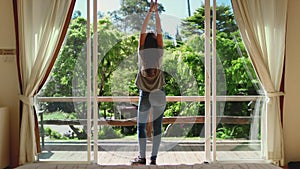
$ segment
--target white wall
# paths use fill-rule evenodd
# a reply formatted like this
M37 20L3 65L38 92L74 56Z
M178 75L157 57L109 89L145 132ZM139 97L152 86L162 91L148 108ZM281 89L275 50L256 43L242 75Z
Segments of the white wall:
M17 154L19 147L19 136L18 138L19 132L19 111L18 104L19 106L18 95L18 85L17 74L16 61L15 56L9 55L3 56L3 54L0 58L0 107L4 106L9 108L9 112L10 118L8 119L10 123L10 149L10 156L11 166L15 166L17 164L18 154ZM15 49L15 37L14 28L13 9L12 0L0 0L0 49Z
M293 161L300 161L300 109L299 105L300 95L300 37L300 9L299 11L300 4L300 0L289 0L288 9L288 18L287 35L286 42L287 40L286 49L286 59L285 82L285 93L284 108L283 121L285 148L285 156L286 162Z

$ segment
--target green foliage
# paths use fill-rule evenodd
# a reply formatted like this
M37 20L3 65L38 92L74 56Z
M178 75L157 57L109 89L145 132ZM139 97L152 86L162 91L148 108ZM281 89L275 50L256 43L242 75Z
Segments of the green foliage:
M197 95L199 94L198 87L197 79L199 75L199 71L197 72L192 69L201 70L201 66L200 68L198 64L193 67L190 65L194 64L185 60L188 58L199 58L200 56L196 53L192 51L191 50L188 46L184 45L181 46L176 48L177 49L172 49L168 51L165 51L164 56L165 57L163 65L164 71L168 74L166 78L168 80L166 84L166 91L170 90L171 91L178 90L175 92L166 92L171 94L172 95L177 95L190 96Z
M190 37L191 35L204 33L205 13L204 5L197 9L196 10L193 15L183 20L182 25L183 29L182 30L182 34L186 37ZM216 7L216 27L217 31L224 32L227 34L229 34L238 30L237 26L234 19L234 16L231 9L230 10L230 6L221 5ZM211 14L212 14L212 8L210 8ZM211 16L210 20L212 21L212 15Z
M258 90L260 89L258 81L254 70L241 39L232 11L229 6L217 6L217 14L216 18L217 22L217 31L216 35L217 47L216 45L217 53L217 74L217 95L256 95ZM185 40L185 44L174 47L168 46L170 50L176 50L186 54L188 50L191 54L184 55L183 59L186 64L188 64L193 73L196 77L200 95L204 95L204 56L203 58L205 40L204 31L204 7L200 7L194 14L194 15L183 20L182 25L182 32ZM236 125L223 125L218 130L218 137L223 138L246 138L249 133L249 126L244 125L240 126ZM248 111L249 107L248 103L244 102L226 102L224 110L218 110L225 113L223 115L234 116L249 116L251 112ZM204 104L199 105L199 114L204 114ZM193 131L194 126L189 134L190 135L194 135L198 134Z
M217 136L217 138L226 139L243 138L248 138L249 136L249 125L228 125L222 124L222 127L219 127L216 132Z
M51 73L48 80L47 85L45 85L40 94L40 96L51 97L56 97L79 96L85 96L86 81L81 79L86 79L86 62L84 50L85 50L86 36L86 20L79 16L72 20L71 21L67 37L58 57ZM57 111L61 110L65 112L75 112L75 108L73 103L54 103L46 103L43 107L50 112Z
M144 0L140 1L132 0L122 1L121 10L111 13L111 18L102 18L98 20L98 74L97 78L98 82L97 90L98 96L124 96L128 95L133 96L138 96L138 89L134 83L137 70L137 59L138 33L127 35L122 32L135 32L139 30L144 17L145 12L149 9L149 2ZM183 20L183 26L182 30L184 37L184 42L178 39L176 46L169 40L164 40L165 46L163 67L166 81L164 90L168 96L203 96L205 91L204 42L204 7L200 7L194 14L194 15ZM257 94L256 90L259 90L259 83L237 29L232 12L228 6L217 6L217 15L217 94L222 95L248 95ZM87 39L86 34L87 21L81 17L81 12L76 12L70 24L68 35L58 57L47 84L43 89L40 96L55 97L80 96L86 96L87 81L86 48ZM165 116L187 116L204 115L204 103L169 102L166 107ZM86 118L86 103L45 103L43 106L50 112L70 112L69 117L54 114L51 118L55 118L56 115L60 118L77 118L82 119ZM248 132L242 132L248 130L248 126L238 126L222 125L218 132L218 137L223 138L234 138L239 137L244 138ZM249 115L247 103L231 103L227 102L225 108L224 115ZM99 132L99 138L112 138L121 137L120 131L110 127L104 126ZM114 103L99 103L99 112L101 117L111 116L115 110ZM199 136L199 131L203 128L202 124L196 124L188 131L184 130L185 134L192 136ZM165 11L161 5L158 10Z
M53 69L47 84L43 89L40 96L56 97L77 96L86 96L87 81L86 52L85 44L87 40L86 37L86 20L79 16L71 21L67 38ZM112 95L110 88L111 86L111 79L113 72L117 69L121 62L126 62L126 58L131 57L136 51L138 43L136 35L130 36L127 37L115 28L108 18L103 18L98 21L98 42L99 46L98 61L98 96ZM79 118L86 118L86 104L68 103L46 103L42 106L50 112L61 110L65 112L77 112ZM102 103L98 106L103 110L112 110L113 104L111 103ZM127 64L132 64L132 62L127 62Z
M127 37L115 28L113 24L106 18L99 21L98 32L99 35L98 40L99 47L98 48L99 51L98 56L99 67L98 65L98 96L110 96L116 93L121 94L119 91L121 89L115 86L124 86L123 82L129 83L133 77L132 74L132 67L127 65L134 65L135 61L130 58L136 53L136 51L138 44L138 40L137 35L127 36ZM113 103L99 103L99 110L104 110L105 113L107 109L108 110L113 111ZM117 75L118 72L122 74ZM106 117L106 114L103 116ZM124 67L121 66L128 66Z
M164 116L167 117L178 116L180 114L181 110L181 106L182 102L173 102L175 103L168 102L166 107L167 107L164 113Z
M43 119L46 120L56 120L71 119L77 119L77 117L76 113L65 113L61 111L56 111L58 112L44 113L43 114Z
M121 129L115 129L111 126L102 126L99 130L98 138L101 139L109 139L120 138L124 136L121 133Z
M150 6L150 2L146 0L128 0L124 1L121 1L121 5L120 9L111 13L110 14L114 24L122 31L125 32L139 32L142 24L146 15L149 10ZM160 4L159 3L158 10L160 13L164 11L164 7ZM151 22L154 20L149 21L149 26L153 28L155 24Z
M41 91L40 96L53 97L81 96L82 97L86 96L87 82L86 46L87 39L86 34L87 21L83 18L77 15L71 22L69 27L69 31L64 44L57 59L47 83ZM136 35L130 36L126 36L119 31L113 25L107 18L103 18L98 21L98 68L98 95L100 96L111 95L111 79L113 72L117 69L121 62L127 62L128 65L133 63L125 60L136 52L138 42L137 41ZM45 103L41 106L49 112L59 111L68 112L75 112L78 119L85 119L87 115L86 103L73 103ZM99 103L99 110L103 112L109 112L113 110L113 103ZM106 118L106 113L101 116Z
M116 30L110 22L107 19L106 22L101 22L98 28L99 40L99 57L98 62L99 60L98 75L98 84L99 96L111 95L110 90L110 85L111 87L110 81L115 71L121 68L118 66L127 65L132 65L132 59L128 59L135 54L137 49L138 43L137 35L126 37L120 32ZM128 73L132 69L129 69ZM125 77L123 73L122 77Z
M166 46L164 54L164 60L163 67L165 74L166 84L164 88L165 91L168 96L196 96L200 95L204 93L203 81L203 70L201 66L202 62L200 58L202 57L201 53L195 52L188 46L182 43L177 46L172 46L170 41L166 41ZM165 116L191 116L200 114L199 109L199 103L193 102L190 103L186 102L171 102L167 104L165 114Z
M44 135L46 136L50 136L52 131L52 129L48 127L47 126L44 130Z
M62 136L59 132L53 130L49 127L46 127L44 130L44 135L50 137L50 139L67 139L67 138Z
M204 48L205 48L204 44L205 40L205 38L202 34L202 36L200 36L196 34L189 36L186 42L187 46L188 46L194 51L199 53L203 53L205 52Z

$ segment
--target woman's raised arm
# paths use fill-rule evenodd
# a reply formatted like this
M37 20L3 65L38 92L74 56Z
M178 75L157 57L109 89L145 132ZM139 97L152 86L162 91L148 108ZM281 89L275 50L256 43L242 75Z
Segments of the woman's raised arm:
M158 10L158 5L156 0L154 7L155 13L156 26L157 38L158 46L163 47L163 43L162 32L160 18Z
M140 46L143 46L145 42L146 34L147 27L150 19L151 17L152 12L154 7L154 2L153 4L152 0L151 1L151 4L150 9L146 15L146 16L143 22L140 34Z

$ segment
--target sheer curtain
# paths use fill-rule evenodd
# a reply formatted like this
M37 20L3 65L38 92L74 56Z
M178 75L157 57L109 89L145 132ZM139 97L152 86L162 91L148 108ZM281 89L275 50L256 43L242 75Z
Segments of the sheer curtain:
M281 121L280 98L283 94L280 90L284 63L285 41L286 26L287 0L232 0L234 14L241 33L242 38L257 74L264 88L267 98L268 98L264 106L265 117L266 119L262 126L263 132L266 132L265 137L262 138L263 154L265 158L274 162L283 162L284 155L283 148L283 137Z
M39 134L35 109L35 96L38 92L45 82L52 68L65 36L76 0L13 0L14 7L17 49L17 62L20 88L21 118L20 141L19 164L22 164L35 161L35 155L40 152L39 138Z

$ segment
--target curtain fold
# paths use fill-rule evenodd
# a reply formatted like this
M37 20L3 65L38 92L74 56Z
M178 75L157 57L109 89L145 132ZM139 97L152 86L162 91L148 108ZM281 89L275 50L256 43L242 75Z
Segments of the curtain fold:
M263 86L267 99L263 107L263 112L265 120L262 127L262 143L263 157L268 160L278 163L278 162L283 163L284 157L283 146L283 137L281 119L280 98L284 93L280 91L280 87L282 79L284 60L286 27L287 5L287 0L232 0L233 11L244 43L258 77Z
M19 151L19 164L23 164L35 161L35 156L40 152L40 148L38 124L35 108L35 97L45 82L51 70L59 52L61 46L65 37L75 4L75 0L28 0L24 1L20 0L14 0L13 3L14 7L16 35L17 57L18 74L19 78L21 111L20 147Z

